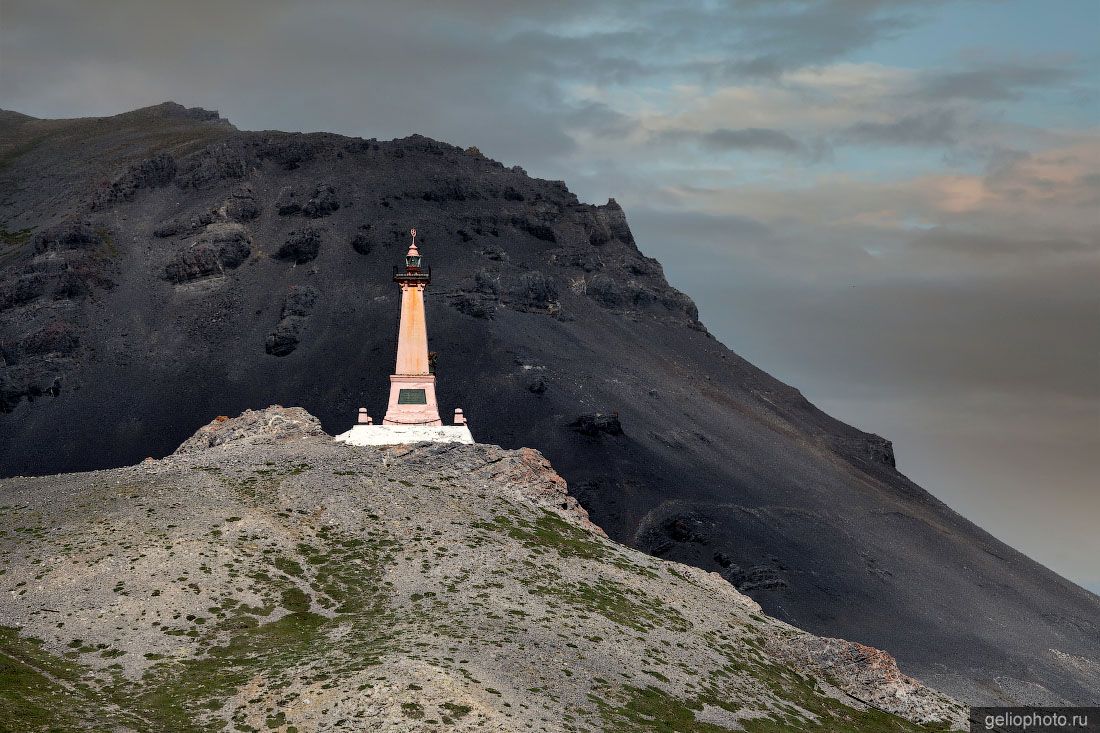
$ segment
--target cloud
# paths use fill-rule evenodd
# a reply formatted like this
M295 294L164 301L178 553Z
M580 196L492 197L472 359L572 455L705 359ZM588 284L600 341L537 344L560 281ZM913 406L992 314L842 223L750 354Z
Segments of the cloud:
M748 127L737 129L724 128L702 131L679 129L664 130L655 136L656 140L668 142L691 142L708 151L717 152L757 152L776 153L801 156L811 160L821 159L827 152L827 147L821 143L805 144L782 130L768 128Z
M1067 238L1028 239L1009 236L996 236L981 232L961 232L937 227L918 236L912 242L912 246L980 258L984 257L1010 255L1025 255L1048 258L1052 256L1063 255L1100 254L1100 234L1090 240Z
M844 129L840 136L845 142L876 145L921 146L950 146L956 144L959 124L956 113L950 110L938 109L929 109L908 114L886 122L858 122Z
M1031 66L1015 64L1007 64L981 68L946 71L930 74L917 92L925 99L936 100L964 99L969 100L998 101L1019 99L1027 91L1044 88L1070 80L1076 75L1068 68L1056 66Z
M747 128L734 130L726 128L721 128L700 135L700 139L704 146L716 150L768 150L781 152L794 153L802 150L802 144L786 133L780 130L761 128Z
M774 77L787 70L812 65L829 63L854 51L896 36L920 23L918 13L936 4L893 0L797 0L781 3L745 0L730 6L736 9L736 18L732 19L741 31L741 42L733 45L733 51L740 52L719 67L724 77Z

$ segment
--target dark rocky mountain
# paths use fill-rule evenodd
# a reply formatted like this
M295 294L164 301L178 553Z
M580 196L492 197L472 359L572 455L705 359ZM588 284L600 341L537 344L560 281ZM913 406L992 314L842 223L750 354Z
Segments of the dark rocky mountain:
M691 299L667 285L660 264L641 253L618 204L584 205L560 182L536 180L479 154L418 136L386 142L322 134L238 131L215 114L170 103L103 119L39 120L9 112L0 116L0 476L116 467L167 454L212 417L276 403L305 406L331 434L348 428L361 404L379 417L394 356L398 292L389 279L414 225L434 275L428 298L431 347L437 354L441 405L465 408L478 441L541 450L553 463L595 521L612 537L653 554L719 572L771 614L812 632L870 644L895 654L903 671L969 702L1100 702L1100 599L1016 552L967 521L897 471L889 441L846 425L817 410L800 393L746 362L706 333Z

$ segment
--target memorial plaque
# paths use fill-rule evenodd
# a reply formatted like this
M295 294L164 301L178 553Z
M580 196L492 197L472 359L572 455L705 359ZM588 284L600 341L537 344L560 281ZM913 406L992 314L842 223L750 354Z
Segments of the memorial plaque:
M424 389L400 389L398 397L398 404L426 404L426 394Z

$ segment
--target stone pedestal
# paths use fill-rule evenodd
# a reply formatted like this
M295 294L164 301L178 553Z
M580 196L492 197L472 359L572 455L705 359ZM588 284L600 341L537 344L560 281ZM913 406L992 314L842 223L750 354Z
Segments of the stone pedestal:
M409 375L395 374L390 376L391 387L388 406L383 421L383 425L413 425L436 426L442 425L435 394L435 375L425 374L417 374Z

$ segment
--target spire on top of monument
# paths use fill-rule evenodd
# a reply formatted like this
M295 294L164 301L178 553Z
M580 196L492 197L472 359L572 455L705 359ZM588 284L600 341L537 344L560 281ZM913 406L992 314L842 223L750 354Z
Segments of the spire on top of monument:
M411 243L406 258L406 267L419 267L421 258L416 243L417 230L413 227L410 231L411 239Z

